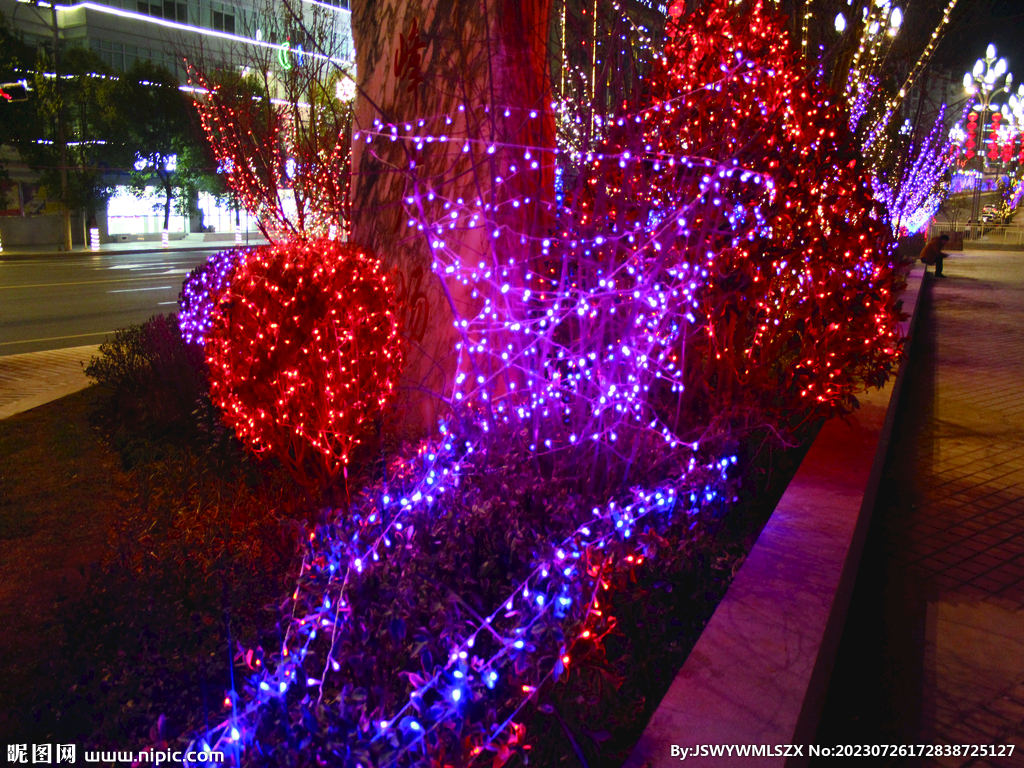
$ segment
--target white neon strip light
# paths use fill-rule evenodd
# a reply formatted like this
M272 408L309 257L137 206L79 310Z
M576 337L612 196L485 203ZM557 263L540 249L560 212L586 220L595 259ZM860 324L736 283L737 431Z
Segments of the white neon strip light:
M206 94L210 93L209 89L203 88L198 86L186 85L179 85L179 90L184 92ZM292 106L293 102L281 99L271 98L270 103L280 106ZM301 108L306 108L311 107L309 103L300 101L294 102L294 106ZM253 96L253 100L257 101L261 98Z
M323 2L319 2L319 0L302 0L302 2L326 8L338 12L351 13L351 10L347 8L343 8Z
M240 43L248 44L280 51L294 51L288 46L255 39L163 19L86 1L70 5L56 5L57 11L68 12L83 8L156 25L171 29L186 31ZM350 63L348 60L316 53L303 51L303 54L339 65ZM47 2L38 2L39 7L53 7ZM19 2L34 4L29 0L19 0ZM331 8L335 7L320 3L314 3ZM308 3L315 0L303 0ZM350 12L344 9L335 10Z

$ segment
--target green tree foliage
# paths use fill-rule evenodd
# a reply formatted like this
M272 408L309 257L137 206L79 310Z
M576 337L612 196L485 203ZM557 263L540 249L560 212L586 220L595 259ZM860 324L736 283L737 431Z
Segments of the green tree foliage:
M31 47L24 43L7 25L6 19L0 13L0 83L13 83L25 79L34 62L35 54ZM31 98L24 100L16 100L0 97L0 145L17 145L33 135L33 129L37 126L36 113ZM9 177L6 168L6 158L0 155L0 181L7 181Z
M176 77L164 67L140 59L114 85L111 119L116 121L118 141L136 152L130 160L130 186L137 195L143 196L149 187L156 187L163 196L163 227L167 229L172 206L176 204L179 211L187 214L199 190L223 195L224 190L220 177L215 173L216 165L212 152L202 137L193 115L191 98L181 92Z
M57 128L59 111L63 108L66 127L68 172L68 206L85 212L89 218L108 200L113 191L115 178L111 175L124 167L128 156L125 146L112 138L115 115L113 85L116 81L113 74L93 51L73 46L61 52L60 67L61 79L58 87L52 57L41 53L35 67L33 104L38 122L38 131L16 144L20 154L41 176L41 181L50 189L60 189L60 159Z

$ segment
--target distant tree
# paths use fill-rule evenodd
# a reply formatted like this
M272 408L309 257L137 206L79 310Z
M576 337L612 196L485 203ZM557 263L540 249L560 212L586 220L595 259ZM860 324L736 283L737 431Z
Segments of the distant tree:
M117 126L115 139L133 152L134 156L130 158L130 188L139 196L145 195L148 188L156 186L163 195L163 230L168 228L172 206L185 213L199 190L217 191L216 166L192 116L191 98L181 92L178 81L168 69L141 59L118 79L113 88L114 97L109 104L109 121Z
M66 124L68 174L68 207L84 212L86 220L91 219L113 193L116 173L127 166L128 154L125 145L116 138L116 112L113 108L115 76L92 51L78 47L65 50L61 57L62 82L59 97L53 76L52 58L44 52L37 60L32 102L36 120L33 130L27 131L14 142L19 153L33 169L40 173L42 183L50 190L60 190L60 155L57 140L58 111L63 107Z
M0 98L0 146L15 146L23 143L33 134L38 135L38 122L34 100L34 93L14 93L14 89L7 89ZM35 58L35 51L20 39L8 26L5 17L0 13L0 83L14 83L27 78L27 72L33 65ZM9 180L6 168L7 160L0 155L0 182Z
M939 210L947 219L951 227L955 229L961 217L969 210L971 203L971 197L970 193L954 193L950 192L945 198L941 204Z

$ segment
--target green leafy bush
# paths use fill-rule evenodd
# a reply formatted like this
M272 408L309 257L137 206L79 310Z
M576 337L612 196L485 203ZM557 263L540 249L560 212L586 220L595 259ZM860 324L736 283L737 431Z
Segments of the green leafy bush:
M154 316L139 326L132 326L116 331L113 338L101 344L98 356L91 359L85 374L110 391L107 407L109 416L128 428L144 428L166 429L188 420L207 388L205 362L200 348L183 343L175 314Z

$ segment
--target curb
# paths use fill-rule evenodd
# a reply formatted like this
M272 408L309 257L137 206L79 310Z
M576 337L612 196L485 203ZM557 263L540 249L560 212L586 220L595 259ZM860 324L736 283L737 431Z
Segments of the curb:
M238 246L232 241L226 241L221 243L212 242L199 244L191 244L179 246L172 245L166 248L158 247L120 249L100 248L97 252L87 248L76 248L69 251L6 251L0 252L0 262L44 258L56 258L68 256L93 255L107 255L111 254L128 255L189 251L217 251L228 250ZM264 239L256 242L243 243L241 247L253 247L268 244Z

